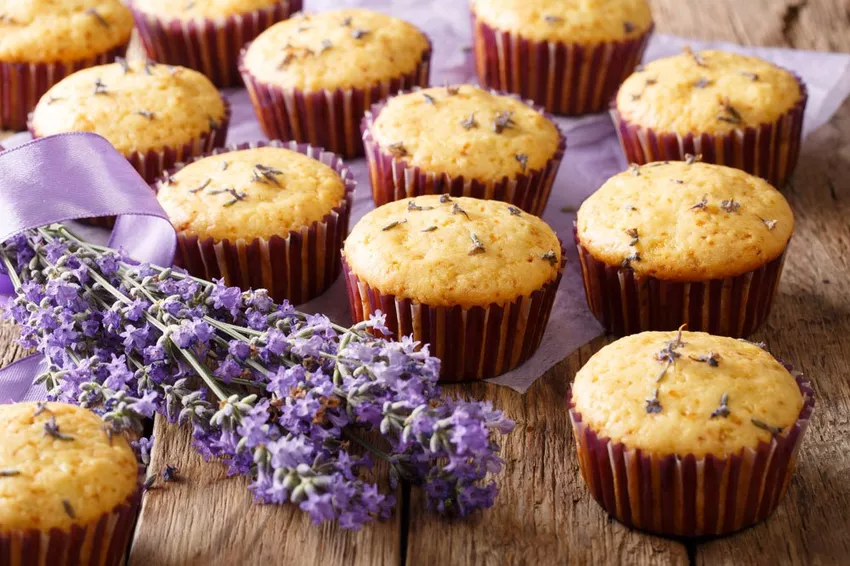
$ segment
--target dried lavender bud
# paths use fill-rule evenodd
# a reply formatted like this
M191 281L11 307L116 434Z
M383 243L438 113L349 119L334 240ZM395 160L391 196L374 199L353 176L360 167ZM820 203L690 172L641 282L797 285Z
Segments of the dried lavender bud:
M514 206L511 205L507 207L510 214L510 215L515 216L520 216L522 211L518 208Z
M421 232L431 232L436 230L439 228L435 225L431 225L433 226L426 227L425 229L421 230Z
M655 354L655 360L664 363L674 363L676 359L681 357L680 353L676 351L677 347L673 341L671 341L666 344L664 348Z
M695 64L701 67L708 67L704 60L699 53L693 51L688 45L683 48L684 53L690 56L693 60Z
M688 209L692 210L702 210L707 208L708 203L707 194L705 194L700 201L695 204Z
M352 22L352 17L345 17L342 22L342 26L345 27L350 27Z
M556 265L558 262L558 258L556 253L554 250L550 250L540 256L544 261L548 261L552 265Z
M623 21L623 29L626 34L628 34L632 33L636 29L635 25L631 22L627 21Z
M289 65L295 58L295 54L291 52L287 52L282 60L278 65L278 69L282 69Z
M241 201L247 199L247 194L243 192L239 192L232 188L230 188L225 190L233 196L233 199L223 204L224 207L228 207L232 206Z
M630 212L639 210L634 206L629 204L630 205L625 205L623 208L624 210Z
M326 39L322 40L318 54L321 54L328 50L332 48L332 43L329 39Z
M741 206L738 202L733 199L727 200L722 200L720 206L725 212L730 213L735 213L739 211Z
M691 165L702 160L702 154L693 155L689 153L685 155L685 161L687 165Z
M195 188L189 190L190 193L197 193L201 191L202 191L209 186L212 181L212 179L211 178L207 178L202 184Z
M420 211L431 210L435 207L431 206L424 207L416 204L414 200L410 200L408 203L407 210L410 211Z
M631 94L631 100L634 102L640 100L642 93L635 93Z
M395 157L403 157L409 154L402 142L396 142L388 145L387 148L391 154Z
M56 102L65 99L62 97L56 97L51 95L47 100L46 103L47 105L51 105Z
M699 88L705 88L711 84L711 81L703 77L693 84L694 87Z
M558 23L564 22L564 18L560 16L552 15L544 15L544 20L550 25L554 25Z
M426 102L431 105L436 105L436 101L433 97L426 93L422 93L422 95Z
M769 432L772 434L779 434L783 431L783 427L772 426L759 419L755 418L751 418L752 424L759 428L760 428Z
M627 235L631 237L630 246L635 246L639 241L639 234L637 228L630 228L625 231Z
M153 112L145 110L140 110L135 113L149 120L153 120L155 116Z
M451 96L457 95L459 91L460 86L451 86L445 83L444 87L446 90L448 95Z
M640 167L639 165L635 163L631 163L629 166L629 171L635 176L640 176Z
M647 78L645 82L645 86L652 86L656 84L657 84L658 81L657 78Z
M69 500L65 499L63 499L62 504L63 502L63 507L66 514L72 519L76 519L76 515L74 510Z
M621 266L625 268L630 267L632 262L637 262L641 260L640 254L638 252L634 252L628 256L622 261Z
M89 15L95 18L99 24L108 29L111 27L108 21L101 15L97 12L96 8L92 8L85 10L85 14Z
M493 127L495 132L499 134L503 132L506 129L514 127L515 123L512 118L514 113L511 111L504 111L498 113L493 123Z
M459 214L463 214L466 218L470 218L469 217L468 213L459 206L459 204L455 202L452 207L451 213L454 215Z
M19 475L20 475L20 471L12 469L0 469L0 478L9 477L13 477Z
M70 435L61 432L58 425L56 423L55 416L51 416L50 418L44 425L45 436L50 436L58 440L69 441L74 440L74 437Z
M226 161L223 161L220 168L221 171L226 171L229 165L230 164Z
M108 94L107 86L103 83L101 78L99 77L95 80L94 89L94 95L104 95Z
M126 58L119 56L115 58L115 62L120 65L124 74L127 74L131 72L131 68Z
M690 359L698 362L705 363L712 367L718 367L719 365L720 356L714 352L710 352L706 354L695 357L690 355Z
M273 167L263 165L258 163L254 165L254 173L255 177L261 176L266 180L278 186L280 186L277 176L283 175L283 172Z
M367 35L369 32L365 30L359 29L356 29L352 30L351 35L354 39L360 39Z
M767 346L765 342L753 342L748 340L744 338L738 338L739 341L756 346L761 349L767 351Z
M646 407L645 409L648 414L656 414L662 412L662 407L658 398L659 392L658 388L656 388L653 397L646 399Z
M439 202L442 203L446 203L453 202L449 194L442 194L440 197Z
M394 228L403 224L407 223L407 219L405 219L401 220L393 221L386 225L382 227L382 231L388 231Z
M155 482L156 478L156 476L155 475L151 475L146 478L143 484L143 490L146 491L150 490L153 486Z
M528 155L524 154L519 154L519 153L515 155L515 159L520 163L521 167L521 171L524 172L527 170L528 159Z
M478 123L475 119L475 113L473 112L470 116L462 121L461 124L464 129L467 130L478 127Z
M166 174L164 181L163 179L163 184L167 186L174 184L177 182L175 178L171 175L170 174Z
M144 71L146 75L152 76L153 74L152 69L156 66L156 62L146 59L144 63Z
M162 473L163 481L168 482L172 482L176 480L178 475L178 469L175 467L170 465L166 465Z
M673 182L676 184L680 184L678 185L684 184L684 181L682 180L677 179L673 179Z
M710 418L714 419L719 417L724 418L728 417L730 413L728 406L728 393L723 393L721 397L720 404L719 408L712 412Z
M728 122L734 124L740 124L742 121L742 117L738 111L732 106L728 97L724 97L721 102L725 114L718 115L717 119L719 120Z
M749 78L754 82L759 80L759 75L756 73L748 72L744 71L740 71L739 74L745 77Z
M485 248L483 244L479 239L476 234L472 233L470 235L473 245L472 249L468 253L468 255L476 255L485 252Z

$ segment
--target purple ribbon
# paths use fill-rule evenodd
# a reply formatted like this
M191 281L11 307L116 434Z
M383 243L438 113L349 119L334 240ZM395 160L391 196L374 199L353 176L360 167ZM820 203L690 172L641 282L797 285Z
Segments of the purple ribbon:
M151 189L129 162L102 137L89 133L68 133L36 140L10 150L0 152L0 242L27 230L57 222L83 218L118 216L108 246L123 249L135 260L171 266L175 250L176 240L173 228ZM40 399L45 396L44 388L32 386L33 378L44 371L46 365L42 356L37 354L14 363L0 371L0 402ZM0 295L13 295L14 291L8 276L0 276Z

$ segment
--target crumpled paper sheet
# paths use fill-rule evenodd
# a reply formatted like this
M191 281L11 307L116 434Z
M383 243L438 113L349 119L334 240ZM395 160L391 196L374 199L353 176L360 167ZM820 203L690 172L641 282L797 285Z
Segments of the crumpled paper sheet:
M579 118L557 118L559 125L567 135L567 152L543 217L568 246L568 263L541 347L533 357L520 367L489 381L522 392L554 365L600 334L603 330L587 309L576 251L570 244L575 213L563 210L574 210L607 179L625 167L612 123L607 113ZM315 12L346 7L364 7L386 12L414 23L429 35L434 45L431 84L476 82L472 57L470 24L465 1L452 0L306 0L308 10ZM678 53L686 43L696 50L714 48L756 55L795 72L808 84L809 96L805 126L805 133L813 131L829 120L850 92L850 56L775 48L746 48L733 44L691 40L665 35L656 35L651 41L645 57L646 61ZM264 139L244 90L233 89L225 92L233 104L233 114L228 141L234 143ZM322 296L301 307L310 312L322 312L343 325L350 320L344 283L341 278ZM351 226L364 214L373 208L365 159L348 161L358 182ZM3 142L9 147L29 139L25 133ZM91 237L103 238L102 234L91 233Z

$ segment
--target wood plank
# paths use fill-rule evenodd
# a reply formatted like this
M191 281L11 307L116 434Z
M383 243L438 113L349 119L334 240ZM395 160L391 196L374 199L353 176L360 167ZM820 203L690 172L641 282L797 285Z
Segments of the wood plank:
M257 505L247 489L248 481L243 477L227 477L225 465L214 462L205 462L191 446L191 435L188 428L168 425L163 418L157 416L154 433L156 438L149 474L160 474L168 464L179 468L178 482L163 483L158 479L155 487L145 495L129 559L130 566L175 565L293 564L307 565L349 564L353 565L396 564L400 562L400 521L403 514L396 512L391 520L373 523L358 531L345 531L334 525L313 526L307 514L292 505ZM386 466L374 470L386 478ZM383 481L382 491L389 490Z

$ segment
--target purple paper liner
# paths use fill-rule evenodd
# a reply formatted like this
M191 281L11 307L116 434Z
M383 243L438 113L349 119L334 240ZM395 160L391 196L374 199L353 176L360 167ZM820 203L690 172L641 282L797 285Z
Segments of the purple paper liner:
M343 199L320 220L285 235L247 240L226 240L204 239L178 231L177 236L177 264L185 268L193 275L206 279L223 278L227 285L240 287L245 290L265 288L275 301L289 300L292 304L301 304L323 293L339 276L342 244L347 235L351 207L356 184L353 174L337 155L305 144L274 140L269 142L259 142L231 145L194 158L171 169L166 175L172 175L193 161L212 155L267 146L288 149L311 157L332 168L344 180L345 192ZM159 179L157 186L165 179Z
M776 509L789 484L796 462L797 454L814 409L814 392L810 384L789 365L782 363L794 376L803 397L803 405L795 424L781 434L774 435L770 443L760 442L756 448L748 448L730 456L660 455L632 448L599 435L584 422L573 401L571 390L567 399L582 477L594 498L608 513L626 526L667 536L713 536L724 535L746 528L764 520Z
M157 62L191 68L205 74L218 87L233 87L242 85L238 67L239 54L243 46L252 41L266 29L302 9L302 0L281 0L271 6L250 12L212 19L198 18L186 21L178 19L161 18L134 7L131 1L130 6L143 47L148 56Z
M465 308L461 306L433 306L385 293L368 285L353 272L343 257L342 262L352 318L356 322L364 321L379 310L387 315L386 324L395 339L412 335L414 340L430 345L430 353L441 360L440 382L476 380L498 376L522 364L538 349L546 328L566 262L565 248L561 244L562 260L557 277L530 294L503 305L495 304Z
M249 45L243 49L239 63L239 69L250 96L257 118L266 136L272 139L293 140L324 148L345 158L358 157L365 153L360 135L360 121L371 105L397 92L419 86L424 87L428 85L430 73L430 60L432 52L429 41L429 48L423 52L421 61L412 72L383 81L368 88L352 88L306 92L295 89L285 89L263 82L261 77L254 76L244 65L244 58Z
M102 515L99 520L87 525L73 524L69 531L54 528L47 532L35 529L0 532L0 564L5 565L34 566L46 565L53 566L79 566L83 565L118 566L124 563L127 547L132 534L141 497L141 490L137 489L128 499L109 512Z
M621 146L628 161L639 165L659 161L684 161L687 155L701 155L701 161L733 167L763 178L775 187L782 188L795 169L800 151L804 113L808 97L807 88L801 78L795 75L800 87L801 97L793 107L779 117L775 122L735 129L725 134L717 134L694 132L683 135L643 127L624 118L616 107L616 100L612 100L610 110Z
M480 84L487 87L516 94L533 100L555 114L576 115L603 112L621 84L634 70L640 62L654 27L650 26L643 34L634 38L588 45L574 44L555 41L539 42L491 27L471 12L476 70Z
M85 58L72 61L60 62L15 63L0 61L0 130L22 131L27 129L28 115L35 107L41 97L53 86L68 75L85 68L110 63L117 57L125 54L129 42L105 52Z
M526 104L549 120L559 133L560 140L555 152L542 168L511 178L505 177L495 180L483 180L428 171L418 166L408 164L405 159L396 157L383 149L373 136L372 127L386 104L386 100L376 103L363 116L361 127L374 203L377 207L397 200L431 194L449 194L454 197L469 197L507 202L535 216L542 216L547 203L566 148L566 138L551 115L529 100L523 100L517 95L491 90L494 95L509 96Z
M661 331L674 330L687 323L689 330L734 337L745 337L753 333L768 316L779 285L786 252L757 269L734 277L696 281L679 281L663 280L649 276L638 276L631 267L612 266L598 260L582 245L574 227L574 238L577 246L588 306L607 332L622 336L652 330Z

